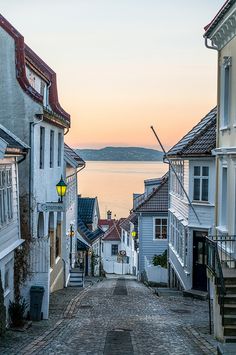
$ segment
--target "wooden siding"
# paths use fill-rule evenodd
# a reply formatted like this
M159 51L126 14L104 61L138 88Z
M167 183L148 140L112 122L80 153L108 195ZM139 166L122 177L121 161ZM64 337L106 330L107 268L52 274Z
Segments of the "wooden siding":
M152 259L155 254L159 255L163 253L167 248L168 244L167 240L161 240L159 241L153 240L153 217L152 215L150 216L139 216L139 271L142 273L144 270L145 263L144 265L145 256L150 262L151 264L152 260ZM168 213L162 213L159 217L164 217L168 218ZM158 215L157 216L154 217L158 217Z

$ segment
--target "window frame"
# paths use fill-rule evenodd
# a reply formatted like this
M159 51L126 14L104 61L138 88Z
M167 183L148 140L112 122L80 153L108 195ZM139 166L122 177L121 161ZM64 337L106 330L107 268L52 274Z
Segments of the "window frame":
M193 194L192 198L193 202L205 203L209 203L209 187L210 169L209 165L205 165L204 164L200 165L194 165L193 168ZM195 181L199 181L199 199L195 198ZM207 181L207 199L203 199L203 185L204 181ZM200 169L200 173L199 175L195 175L195 168L199 168ZM203 169L206 168L208 169L208 175L203 175Z
M153 240L156 241L167 241L168 237L168 234L167 230L168 226L168 217L154 217L153 220ZM161 233L160 236L162 235L162 231L163 227L166 227L166 238L156 238L156 227L159 226L160 228ZM156 220L160 220L161 221L161 224L160 225L156 225ZM162 223L163 220L166 220L166 225Z
M39 169L44 169L45 163L45 127L41 126L40 127L40 143L39 150L40 148L39 155Z
M10 223L13 219L13 193L12 172L12 165L10 164L3 164L5 165L0 165L0 227L2 227Z
M49 164L50 168L53 168L54 166L54 148L55 134L54 130L50 130L50 159Z
M231 94L232 62L232 57L226 56L223 57L223 62L221 66L221 78L220 99L220 129L225 129L229 128L230 122L230 112Z
M117 256L118 255L118 244L111 244L111 256ZM117 249L117 252L116 253L114 252L113 251L114 248Z

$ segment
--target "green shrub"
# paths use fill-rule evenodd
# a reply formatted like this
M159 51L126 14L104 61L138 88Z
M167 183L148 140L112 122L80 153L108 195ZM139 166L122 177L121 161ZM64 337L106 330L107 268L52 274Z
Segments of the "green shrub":
M159 265L164 268L167 268L167 250L166 250L162 253L164 254L158 255L154 255L152 261L154 266L158 266Z
M24 314L28 306L24 298L20 297L13 302L10 301L8 311L12 327L19 327L23 326L24 322Z

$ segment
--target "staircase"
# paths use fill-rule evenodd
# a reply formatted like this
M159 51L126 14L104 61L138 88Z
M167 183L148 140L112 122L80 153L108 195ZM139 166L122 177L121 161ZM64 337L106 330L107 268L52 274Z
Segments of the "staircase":
M222 324L224 332L224 339L226 343L232 342L236 342L236 269L224 269L223 267L223 271L225 290L225 294L222 300L220 309L221 309L222 320Z
M236 266L234 252L236 245L236 240L235 236L218 236L214 238L206 238L207 252L207 267L211 274L215 275L215 281L220 312L222 320L222 328L225 343L236 343Z
M68 286L71 287L84 287L84 272L77 268L74 268L70 270L70 276Z

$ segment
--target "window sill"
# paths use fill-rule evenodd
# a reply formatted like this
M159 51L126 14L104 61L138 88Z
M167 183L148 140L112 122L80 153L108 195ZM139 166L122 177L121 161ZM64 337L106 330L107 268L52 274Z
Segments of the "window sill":
M226 127L221 127L220 130L221 132L228 131L230 132L231 128L228 126L224 126Z
M164 241L162 242L167 241L167 238L163 239L154 239L153 237L153 241L156 241L154 242L159 241Z
M192 203L194 205L196 205L209 206L213 207L216 206L208 201L199 201L193 200Z

